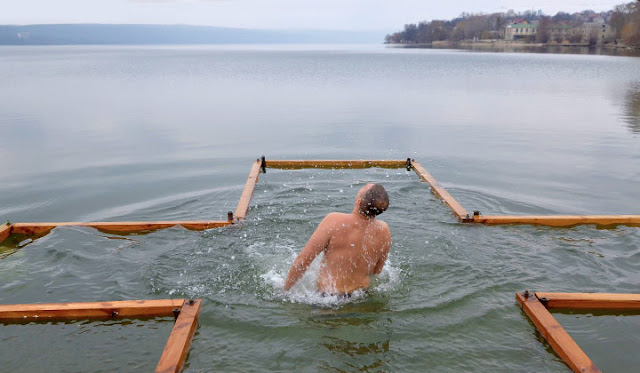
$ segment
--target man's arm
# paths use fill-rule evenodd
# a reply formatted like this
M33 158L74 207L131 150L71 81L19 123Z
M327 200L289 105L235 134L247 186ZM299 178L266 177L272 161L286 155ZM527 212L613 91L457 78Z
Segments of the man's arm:
M290 270L284 286L284 290L289 290L304 274L317 255L318 255L327 247L330 237L332 222L331 213L325 217L295 260Z
M382 254L376 263L374 270L374 275L379 275L383 268L389 253L391 244L391 238L389 229L387 224L383 222L384 226L382 233Z

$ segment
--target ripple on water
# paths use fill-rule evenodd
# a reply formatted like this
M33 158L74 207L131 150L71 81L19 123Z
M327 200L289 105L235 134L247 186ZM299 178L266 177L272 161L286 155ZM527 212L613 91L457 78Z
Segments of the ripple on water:
M247 223L198 233L175 228L139 235L116 236L84 228L61 228L0 260L3 302L84 301L118 299L203 298L200 326L191 350L188 369L226 370L231 365L239 370L448 371L476 370L513 371L533 362L544 371L562 371L566 369L535 336L535 331L514 301L515 291L596 291L633 292L639 282L635 263L640 256L638 229L597 230L592 227L561 229L526 226L487 227L458 224L448 209L411 175L366 171L332 172L328 182L310 174L323 175L323 169L310 172L270 172L261 176ZM372 281L372 291L346 299L320 296L315 290L318 260L291 293L281 290L290 265L323 216L333 210L349 211L359 186L382 175L392 198L392 208L383 216L392 229L392 251L381 276Z

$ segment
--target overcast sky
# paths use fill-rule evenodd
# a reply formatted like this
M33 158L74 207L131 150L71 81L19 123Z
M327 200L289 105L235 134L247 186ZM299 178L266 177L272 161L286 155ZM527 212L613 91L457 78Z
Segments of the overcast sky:
M489 12L513 10L541 9L544 13L552 15L559 11L573 12L588 9L599 11L612 9L615 5L627 2L618 0L512 0L508 1L494 0L477 1L465 0L436 1L428 0L74 0L0 0L0 24L81 23L133 23L156 24L182 24L253 28L282 29L391 30L400 29L406 23L413 23L423 20L454 18L463 12Z

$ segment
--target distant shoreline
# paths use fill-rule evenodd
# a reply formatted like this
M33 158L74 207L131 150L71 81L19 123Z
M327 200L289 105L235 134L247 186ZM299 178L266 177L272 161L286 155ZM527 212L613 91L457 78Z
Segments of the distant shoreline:
M526 43L501 40L480 40L478 41L463 41L459 42L441 41L431 43L401 44L386 43L385 45L391 48L424 49L447 49L470 50L492 52L518 52L541 53L572 54L593 54L616 55L640 57L640 47L617 46L610 44L598 45L594 46L584 43L565 44L537 43Z

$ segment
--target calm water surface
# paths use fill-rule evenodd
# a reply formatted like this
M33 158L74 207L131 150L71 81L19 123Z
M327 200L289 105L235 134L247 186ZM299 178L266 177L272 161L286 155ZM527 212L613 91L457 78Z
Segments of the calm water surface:
M640 58L627 57L390 49L379 46L79 47L0 47L0 155L3 167L0 182L0 219L14 222L221 219L237 205L252 160L263 154L268 158L416 158L469 210L500 214L640 214ZM261 175L246 225L197 233L175 228L144 235L119 236L76 227L56 229L51 234L17 249L24 237L14 237L0 247L0 304L198 297L204 299L200 323L185 371L395 371L568 372L567 368L543 341L514 300L514 292L525 290L580 292L639 292L640 228L597 229L591 226L562 229L527 226L463 226L414 174L401 169L276 171ZM393 202L384 218L392 228L393 246L389 261L371 294L346 301L320 298L313 293L314 266L293 292L286 294L281 287L291 262L322 217L330 211L350 211L357 189L371 180L384 184ZM166 319L135 321L1 325L0 342L17 346L0 352L0 361L7 370L103 371L153 369L172 325ZM640 329L636 316L567 315L557 316L598 365L610 372L633 372L639 362L635 353Z

